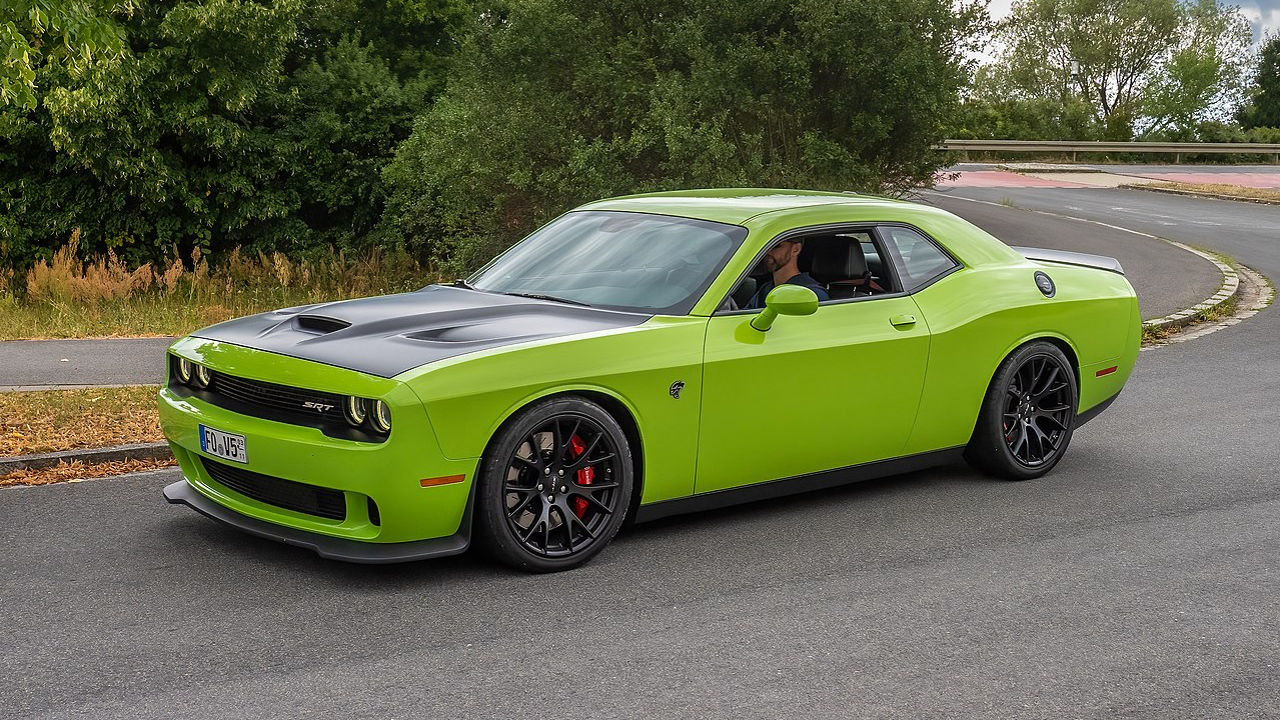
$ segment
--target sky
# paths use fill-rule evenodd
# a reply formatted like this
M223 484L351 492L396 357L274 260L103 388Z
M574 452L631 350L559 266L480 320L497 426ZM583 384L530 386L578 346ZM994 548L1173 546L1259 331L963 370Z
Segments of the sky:
M1253 27L1254 40L1258 43L1264 33L1280 31L1280 0L1260 0L1248 1L1238 0L1234 2L1227 0L1227 3L1238 5ZM1005 17L1008 13L1012 0L992 0L989 7L992 17L997 19Z

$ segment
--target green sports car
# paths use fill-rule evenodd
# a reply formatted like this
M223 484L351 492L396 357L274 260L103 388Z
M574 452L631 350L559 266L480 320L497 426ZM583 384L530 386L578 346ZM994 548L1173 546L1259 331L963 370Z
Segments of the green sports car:
M572 568L600 552L624 523L836 485L964 459L987 473L1014 480L1041 476L1062 458L1075 428L1107 407L1122 389L1139 352L1140 324L1137 300L1117 261L1106 257L1008 246L944 210L884 198L807 191L734 189L636 195L591 203L558 217L466 279L409 293L277 310L214 325L173 343L159 403L162 425L185 478L165 488L166 498L251 533L311 549L326 557L373 564L459 554L475 541L509 564L535 572Z

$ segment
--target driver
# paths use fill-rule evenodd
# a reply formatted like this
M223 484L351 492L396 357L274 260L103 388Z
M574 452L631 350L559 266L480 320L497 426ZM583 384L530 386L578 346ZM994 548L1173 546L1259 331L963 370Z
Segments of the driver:
M820 302L828 300L829 295L825 288L807 273L798 271L798 258L803 247L803 240L783 240L768 251L760 263L771 273L770 277L762 281L749 301L744 305L744 309L761 309L765 307L765 298L772 289L780 284L795 284L810 288L817 296Z

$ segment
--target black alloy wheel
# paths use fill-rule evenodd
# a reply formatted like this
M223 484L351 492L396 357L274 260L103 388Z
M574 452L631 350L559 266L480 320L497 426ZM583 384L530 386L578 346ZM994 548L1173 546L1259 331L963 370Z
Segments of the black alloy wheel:
M568 397L545 402L523 411L499 433L485 458L480 497L483 540L498 559L522 569L540 572L566 569L581 564L601 550L622 525L630 501L632 478L631 456L626 437L615 419L605 409L583 398Z
M967 459L978 468L993 475L1018 480L1038 477L1048 472L1063 456L1073 433L1078 396L1077 381L1071 363L1057 346L1044 341L1035 341L1021 347L1005 359L997 371L987 392L974 434L965 453Z
M1035 356L1023 363L1014 373L1006 388L1004 412L1002 416L1002 435L1011 455L1020 463L1029 468L1034 468L1052 461L1058 455L1069 428L1071 412L1070 385L1067 379L1072 370L1063 367L1051 356Z

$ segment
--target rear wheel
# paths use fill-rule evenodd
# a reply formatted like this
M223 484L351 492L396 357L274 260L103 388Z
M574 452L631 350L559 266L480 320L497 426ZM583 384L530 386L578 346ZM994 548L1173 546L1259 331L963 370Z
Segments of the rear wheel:
M1046 341L1035 341L1021 347L1004 360L997 370L985 397L974 433L965 452L966 459L975 467L990 474L1012 480L1022 480L1040 477L1052 469L1065 453L1073 432L1078 396L1076 379L1070 362L1058 347Z
M485 456L477 500L481 540L495 557L505 563L531 572L550 572L579 566L601 551L623 524L629 503L633 479L630 449L620 425L607 411L585 398L565 397L543 402L523 410L498 433Z

